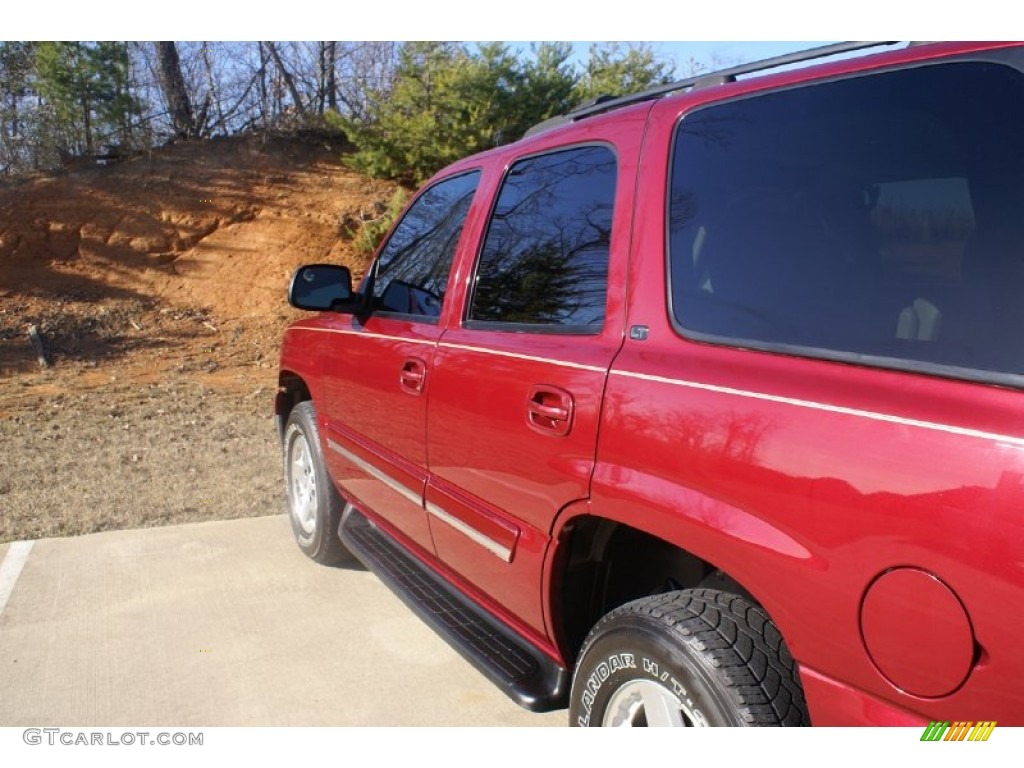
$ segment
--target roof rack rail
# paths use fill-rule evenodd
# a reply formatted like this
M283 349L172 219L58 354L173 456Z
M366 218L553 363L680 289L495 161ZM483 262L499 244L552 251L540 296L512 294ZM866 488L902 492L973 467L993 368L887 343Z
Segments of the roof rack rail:
M557 126L623 107L655 99L683 89L734 81L738 76L831 56L870 48L895 45L900 41L887 41L865 42L848 41L799 51L697 75L670 83L660 85L635 93L613 98L599 97L573 109L563 115L555 116L533 126L524 134L524 138L538 134Z

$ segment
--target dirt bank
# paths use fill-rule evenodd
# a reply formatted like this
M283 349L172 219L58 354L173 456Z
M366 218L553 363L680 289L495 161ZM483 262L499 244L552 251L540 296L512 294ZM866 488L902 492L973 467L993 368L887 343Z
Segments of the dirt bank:
M271 414L280 332L298 314L284 303L287 280L296 266L315 260L347 264L358 274L364 267L346 227L380 209L394 194L394 185L364 178L340 166L340 147L322 138L289 139L248 137L176 145L108 167L81 170L57 177L0 182L0 435L5 451L0 473L0 540L80 533L111 528L275 513L281 510L279 471ZM42 332L53 366L41 369L26 332L32 324Z

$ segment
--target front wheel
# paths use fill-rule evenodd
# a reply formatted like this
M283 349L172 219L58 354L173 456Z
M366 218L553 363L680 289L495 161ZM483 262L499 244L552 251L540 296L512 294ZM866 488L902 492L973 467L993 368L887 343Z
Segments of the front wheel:
M809 724L796 666L777 628L760 607L732 593L698 589L679 591L636 600L610 612L590 631L576 666L570 702L570 724L581 726L796 726Z
M303 552L318 563L333 564L343 561L349 556L337 533L344 504L327 473L321 452L314 408L312 402L306 401L296 405L290 414L284 430L283 447L285 478L289 514L296 541Z

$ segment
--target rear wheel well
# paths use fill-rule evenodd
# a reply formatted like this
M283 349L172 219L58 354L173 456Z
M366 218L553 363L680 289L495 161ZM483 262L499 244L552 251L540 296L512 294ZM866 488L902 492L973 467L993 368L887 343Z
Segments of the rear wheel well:
M566 662L574 662L590 629L605 615L616 608L638 598L684 589L705 588L727 591L757 603L749 591L733 578L706 561L670 543L635 528L603 518L584 516L571 522L562 533L564 547L559 562L555 564L555 580L552 593L555 636Z

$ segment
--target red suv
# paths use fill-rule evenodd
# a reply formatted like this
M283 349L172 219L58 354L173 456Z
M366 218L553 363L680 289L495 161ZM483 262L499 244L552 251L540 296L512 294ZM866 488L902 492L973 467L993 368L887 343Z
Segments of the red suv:
M293 305L318 312L285 333L276 405L293 527L300 547L317 562L357 556L486 675L522 705L537 710L567 706L573 725L870 725L980 719L1024 726L1024 625L1015 613L1024 603L1024 338L1024 82L1024 48L1000 42L885 47L878 53L746 78L756 71L867 46L844 44L728 70L588 106L543 124L515 143L462 160L437 174L409 204L356 292L343 267L314 264L297 270L289 292Z

